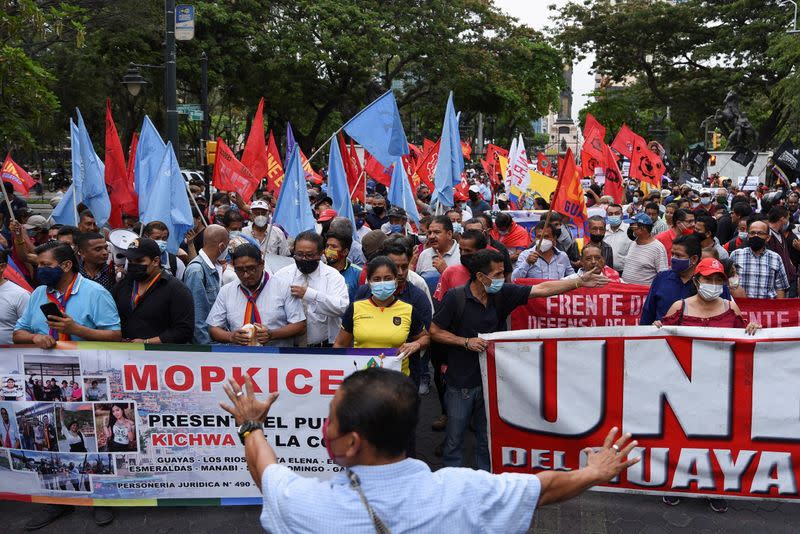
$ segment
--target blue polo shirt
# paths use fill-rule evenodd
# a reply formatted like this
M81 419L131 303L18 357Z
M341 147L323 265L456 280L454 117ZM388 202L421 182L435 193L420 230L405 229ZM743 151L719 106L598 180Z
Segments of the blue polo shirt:
M687 298L696 294L696 289L691 278L685 284L678 274L670 269L658 273L652 283L645 301L640 319L639 325L651 325L654 321L662 319L673 303ZM731 300L729 287L725 283L721 297L727 300Z
M357 300L354 298L359 285L359 281L362 270L361 268L353 264L348 259L346 268L340 272L344 279L347 287L350 300L351 303Z
M98 283L89 280L78 274L70 297L67 302L65 312L77 323L88 328L100 330L121 330L121 324L116 305L110 293ZM47 287L43 285L35 288L31 295L27 306L23 314L16 323L14 330L23 330L36 334L48 335L50 331L45 317L40 308L44 304L50 302L47 296ZM76 336L72 336L73 341L83 340Z

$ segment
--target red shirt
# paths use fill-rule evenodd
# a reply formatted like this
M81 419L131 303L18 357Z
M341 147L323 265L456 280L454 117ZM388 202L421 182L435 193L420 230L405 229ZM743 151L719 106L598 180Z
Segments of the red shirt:
M655 236L655 239L662 243L666 249L668 262L672 261L671 260L671 248L674 241L678 236L673 227Z
M462 286L469 282L470 278L470 274L468 270L465 266L459 264L455 265L449 266L443 271L434 293L433 298L438 301L442 301L447 291L452 288Z

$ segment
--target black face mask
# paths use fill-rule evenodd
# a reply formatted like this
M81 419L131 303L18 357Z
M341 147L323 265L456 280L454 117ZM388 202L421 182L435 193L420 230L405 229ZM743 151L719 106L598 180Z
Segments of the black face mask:
M300 272L307 275L313 273L318 267L320 259L314 260L303 260L295 259L296 266Z
M748 244L752 251L758 251L762 250L765 246L765 241L763 237L757 236L748 237Z
M147 273L148 266L145 265L129 263L127 267L127 272L130 277L135 281L140 282L146 280L148 277L148 271Z
M635 241L636 239L636 237L634 233L634 229L631 227L629 227L627 231L627 235L628 237L631 241Z
M592 243L596 243L597 244L601 243L603 241L604 235L598 234L589 234L590 239Z
M382 217L385 211L385 208L381 207L373 207L373 213L378 217Z
M460 260L461 264L469 270L470 270L471 261L472 259L472 255L461 255Z
M697 238L702 242L706 239L706 235L704 233L696 232L696 231L692 234Z

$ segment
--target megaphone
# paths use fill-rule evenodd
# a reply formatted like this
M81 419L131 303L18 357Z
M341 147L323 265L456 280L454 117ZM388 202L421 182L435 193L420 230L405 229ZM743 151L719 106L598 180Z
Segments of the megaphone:
M140 237L136 233L125 229L118 229L110 232L108 239L111 245L111 251L114 263L118 266L124 266L126 262L126 257L123 252L128 248L129 244Z

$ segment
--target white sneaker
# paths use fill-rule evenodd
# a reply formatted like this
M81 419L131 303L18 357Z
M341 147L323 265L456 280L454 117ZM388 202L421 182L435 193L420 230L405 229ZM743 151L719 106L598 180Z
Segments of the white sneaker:
M419 387L418 393L422 396L426 395L430 392L430 388L428 382L422 382Z

